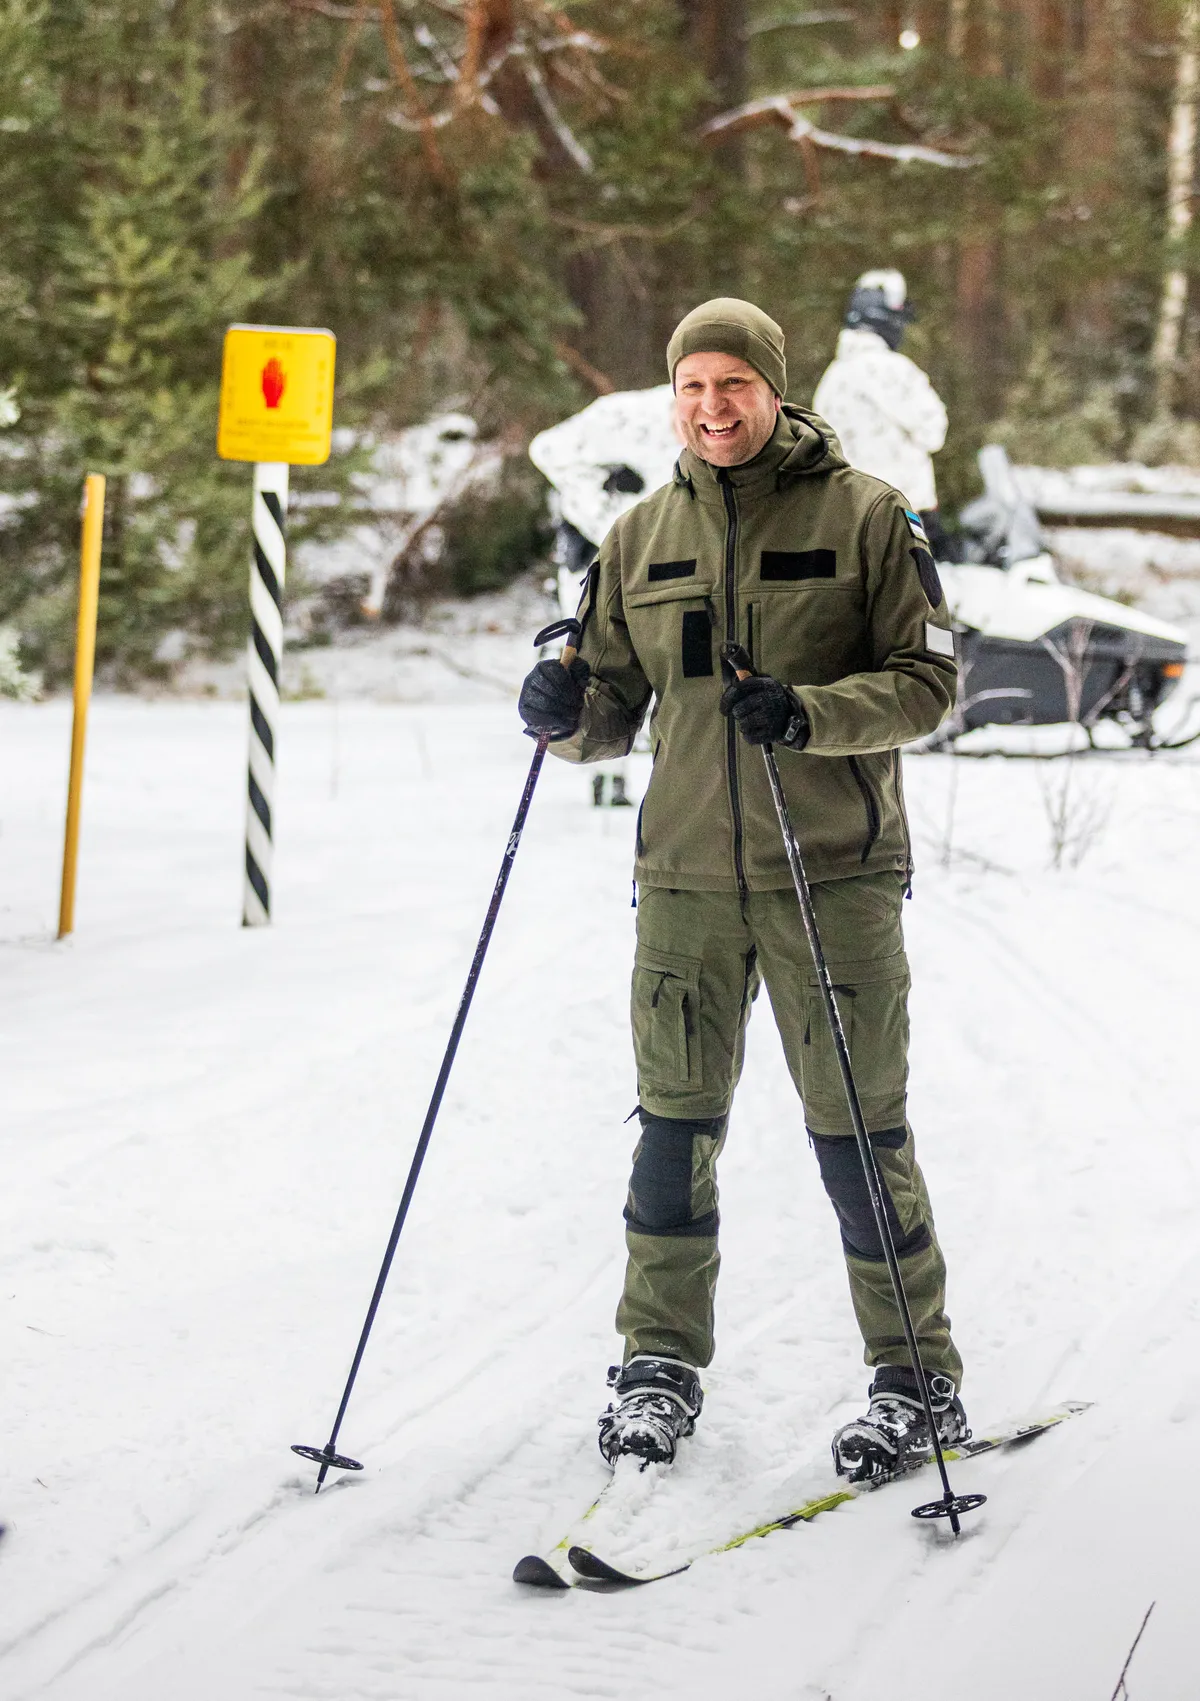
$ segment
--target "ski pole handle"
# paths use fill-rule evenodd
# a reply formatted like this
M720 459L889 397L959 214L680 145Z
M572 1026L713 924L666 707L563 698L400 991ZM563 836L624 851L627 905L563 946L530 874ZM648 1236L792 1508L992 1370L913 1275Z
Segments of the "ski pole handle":
M534 639L535 646L540 647L551 642L556 638L566 636L576 640L576 642L565 645L559 659L562 666L569 669L578 653L577 641L582 634L581 622L575 618L566 618L550 624L541 630Z
M752 660L744 646L733 642L727 642L721 646L721 658L734 672L739 682L754 676L755 672Z

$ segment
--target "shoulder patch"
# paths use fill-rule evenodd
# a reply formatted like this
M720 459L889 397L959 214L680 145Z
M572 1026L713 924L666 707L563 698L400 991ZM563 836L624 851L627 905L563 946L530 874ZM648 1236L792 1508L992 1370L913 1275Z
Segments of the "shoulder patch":
M943 600L943 590L933 557L926 548L913 548L909 551L914 561L923 591L931 607L936 609Z
M905 508L904 513L912 534L924 547L929 548L929 540L921 519L920 515L912 509Z
M925 648L931 654L952 658L955 654L954 636L952 631L936 626L929 622L925 622Z

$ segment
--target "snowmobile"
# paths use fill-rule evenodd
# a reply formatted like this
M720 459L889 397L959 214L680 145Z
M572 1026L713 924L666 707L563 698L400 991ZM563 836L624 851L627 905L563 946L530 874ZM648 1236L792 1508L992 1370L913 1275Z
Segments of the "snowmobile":
M947 746L964 733L985 725L1043 725L1072 722L1083 726L1091 743L1097 723L1108 719L1124 728L1134 746L1150 749L1164 746L1152 725L1155 713L1177 687L1187 663L1187 633L1179 627L1060 580L1032 503L1021 492L1004 448L991 444L979 452L984 494L961 510L962 561L937 563L953 622L960 670L958 700L950 717L926 748Z

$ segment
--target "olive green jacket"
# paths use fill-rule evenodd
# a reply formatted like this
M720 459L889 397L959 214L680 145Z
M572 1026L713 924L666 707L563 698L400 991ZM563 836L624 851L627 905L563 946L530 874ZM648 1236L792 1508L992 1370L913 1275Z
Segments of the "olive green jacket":
M911 861L898 746L934 731L954 702L956 671L948 613L919 521L894 489L847 466L832 430L814 414L788 406L764 450L743 466L719 470L684 450L672 481L621 516L605 540L582 597L580 653L592 668L579 732L550 749L567 760L589 762L627 754L652 698L653 775L638 819L636 879L644 885L703 891L768 890L791 884L761 752L747 745L718 707L724 684L718 652L730 637L748 648L757 669L792 685L811 723L811 738L803 752L777 751L784 787L809 878L818 881L887 869L909 872Z

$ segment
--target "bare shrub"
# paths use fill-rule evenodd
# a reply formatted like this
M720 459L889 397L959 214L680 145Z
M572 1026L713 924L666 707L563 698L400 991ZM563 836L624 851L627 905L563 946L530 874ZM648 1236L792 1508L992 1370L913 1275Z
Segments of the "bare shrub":
M1085 775L1079 767L1079 751L1073 751L1068 755L1048 765L1039 775L1043 806L1050 832L1051 865L1054 869L1077 868L1091 848L1099 841L1110 819L1113 805L1112 792L1101 786L1099 775Z
M1086 781L1078 766L1083 749L1076 738L1066 756L1053 762L1040 778L1043 805L1050 831L1051 866L1077 868L1106 828L1112 809L1111 790L1106 793L1095 775ZM1086 727L1081 713L1084 687L1088 668L1088 649L1094 623L1085 620L1071 621L1062 644L1047 635L1040 641L1062 669L1069 725L1087 730L1090 744L1090 724L1111 693L1092 709Z

